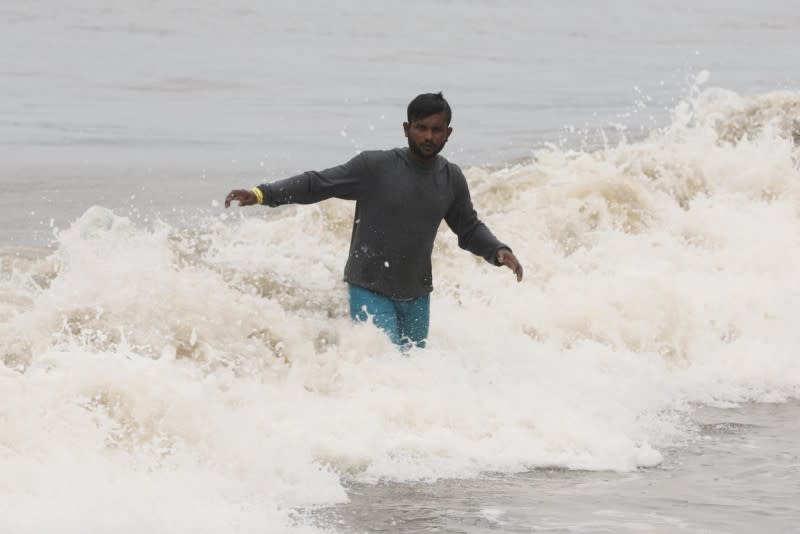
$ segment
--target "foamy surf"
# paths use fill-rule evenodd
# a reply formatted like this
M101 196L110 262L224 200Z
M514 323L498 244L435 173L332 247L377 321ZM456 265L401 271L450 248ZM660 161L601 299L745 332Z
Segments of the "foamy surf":
M550 148L536 152L532 161L497 171L471 169L467 172L476 206L489 226L510 244L527 269L524 283L458 249L455 238L443 227L435 252L430 348L402 357L375 327L351 324L345 313L346 293L340 280L354 206L342 201L273 210L254 208L193 220L191 227L164 222L148 226L95 205L55 237L52 253L3 256L0 388L0 460L3 525L16 532L139 531L174 525L174 531L317 531L298 511L347 500L344 483L474 477L483 472L517 472L543 467L622 471L658 465L665 447L679 447L692 437L692 407L752 401L779 402L800 395L799 333L794 323L800 311L800 182L796 92L746 97L711 89L677 107L672 124L642 140L590 152Z

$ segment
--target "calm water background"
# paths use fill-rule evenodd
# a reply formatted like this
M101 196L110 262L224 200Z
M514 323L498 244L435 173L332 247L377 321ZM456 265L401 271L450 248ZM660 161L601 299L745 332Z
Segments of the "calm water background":
M792 532L800 515L800 364L795 319L800 312L797 153L791 130L798 105L800 12L789 2L512 1L306 2L34 2L0 2L0 303L0 486L1 532L364 532ZM496 233L512 241L528 270L522 287L464 256L444 234L435 256L436 284L431 350L400 361L378 333L348 324L339 279L353 206L220 213L227 190L343 162L359 150L401 146L405 105L416 93L443 90L454 109L454 134L444 154L467 169L477 206ZM734 150L719 142L739 129L748 135ZM765 129L766 116L790 129Z
M689 92L699 71L709 70L713 85L748 94L796 88L799 16L787 2L585 2L374 2L349 0L334 7L325 2L108 2L79 1L65 5L47 0L3 4L0 69L3 97L0 103L0 156L2 160L2 243L25 241L52 218L62 224L71 221L89 205L153 207L160 212L206 207L230 186L277 178L290 173L337 164L358 150L403 145L401 125L408 100L419 92L442 90L453 104L455 133L446 154L464 166L505 163L530 156L533 149L545 143L598 143L597 128L629 127L629 135L668 123L668 111Z

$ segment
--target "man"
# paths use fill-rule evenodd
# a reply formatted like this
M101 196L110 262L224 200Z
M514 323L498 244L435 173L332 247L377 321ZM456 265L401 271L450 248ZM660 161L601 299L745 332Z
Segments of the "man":
M363 152L343 165L318 172L312 171L248 190L232 190L225 199L225 208L234 200L241 206L264 204L274 207L288 203L309 204L333 197L357 201L348 259L343 277L349 286L350 316L357 321L373 320L404 351L414 346L424 348L429 326L429 295L432 290L431 255L437 230L443 218L458 237L459 246L497 265L505 265L513 271L518 281L522 281L523 269L509 247L499 241L478 218L472 204L466 180L460 168L438 155L451 135L451 109L442 94L419 94L407 107L407 122L402 123L409 148Z

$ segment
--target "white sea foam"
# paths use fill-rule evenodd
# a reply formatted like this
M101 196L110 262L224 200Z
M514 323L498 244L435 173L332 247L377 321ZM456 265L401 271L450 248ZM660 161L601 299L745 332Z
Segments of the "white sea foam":
M408 480L474 476L485 471L513 472L544 466L599 470L629 470L659 464L663 448L683 443L692 405L781 400L800 395L800 332L794 324L800 313L800 203L796 111L800 95L787 92L748 98L709 89L678 107L672 125L641 141L594 152L548 149L536 153L533 161L498 171L468 169L473 198L485 221L516 253L527 270L524 282L459 250L455 238L443 227L435 251L430 348L402 357L377 329L349 322L341 276L353 213L353 204L334 200L318 205L249 210L200 220L189 230L165 223L147 226L95 206L58 235L55 250L44 258L3 256L0 388L0 518L14 532L141 531L164 529L193 532L315 530L291 510L345 501L344 481Z

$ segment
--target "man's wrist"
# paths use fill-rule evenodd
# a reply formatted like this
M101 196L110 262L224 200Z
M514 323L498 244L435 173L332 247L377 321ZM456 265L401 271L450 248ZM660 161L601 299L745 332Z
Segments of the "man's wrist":
M264 202L264 197L263 193L259 187L254 187L250 190L255 196L258 204L263 204Z

